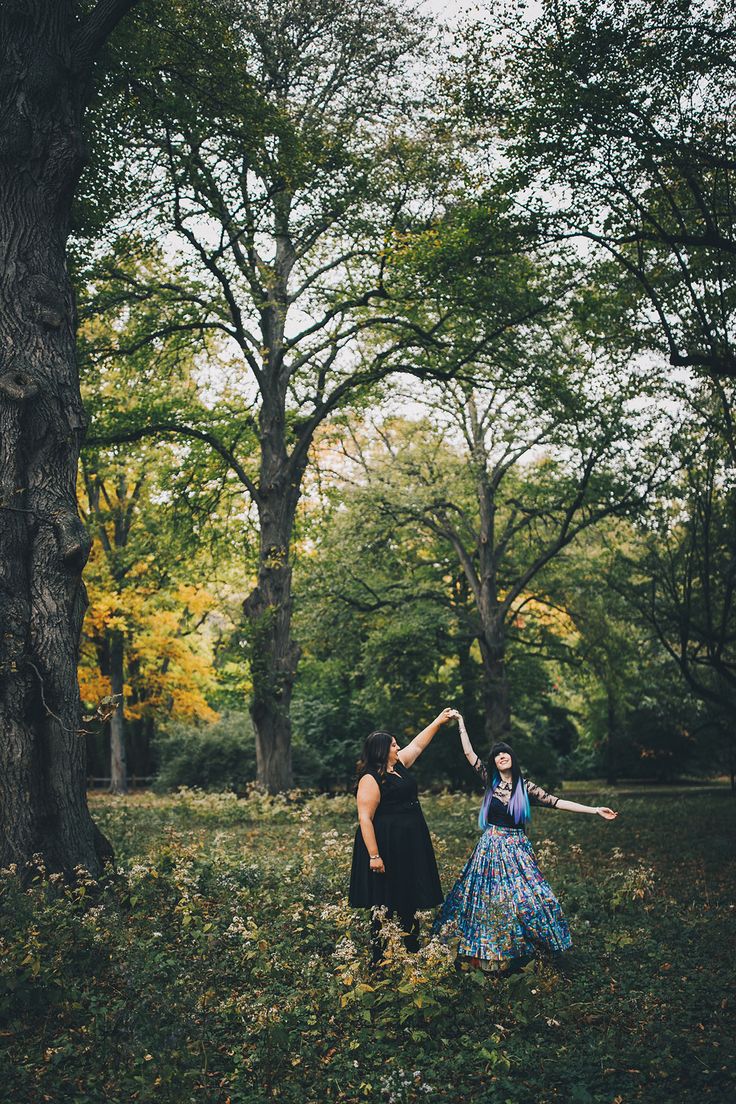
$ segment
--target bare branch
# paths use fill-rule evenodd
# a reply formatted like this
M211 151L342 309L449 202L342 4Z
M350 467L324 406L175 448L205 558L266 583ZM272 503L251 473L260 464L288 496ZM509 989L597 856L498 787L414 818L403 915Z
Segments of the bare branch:
M103 437L93 435L86 438L83 447L104 447L114 444L137 441L147 437L165 436L169 435L200 440L208 444L226 463L246 488L256 504L260 502L260 495L256 485L229 448L217 437L212 433L188 426L163 422L149 425L119 432Z

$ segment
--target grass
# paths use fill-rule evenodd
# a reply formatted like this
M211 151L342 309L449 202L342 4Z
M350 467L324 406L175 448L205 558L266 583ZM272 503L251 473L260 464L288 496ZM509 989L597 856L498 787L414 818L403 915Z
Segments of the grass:
M326 1101L453 1102L650 1104L734 1100L734 835L736 804L726 788L592 792L579 784L574 789L621 811L617 821L536 809L530 832L542 868L564 907L576 945L562 967L539 961L515 977L500 981L454 972L451 959L429 941L416 959L397 947L390 968L379 981L367 971L367 919L344 904L355 816L350 799L278 800L184 793L167 798L139 792L125 799L93 795L93 813L115 847L119 871L96 884L84 878L73 888L42 875L25 891L10 872L1 879L2 1084L8 1100L65 1104L133 1102L247 1104L269 1100L315 1104ZM444 794L423 800L447 891L477 839L475 798Z

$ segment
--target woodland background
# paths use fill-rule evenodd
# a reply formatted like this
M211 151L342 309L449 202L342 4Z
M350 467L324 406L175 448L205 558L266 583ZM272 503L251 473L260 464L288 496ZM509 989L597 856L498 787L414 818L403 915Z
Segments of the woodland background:
M733 863L736 661L735 202L736 12L726 0L547 0L445 12L392 0L6 0L0 7L0 1086L16 1104L344 1103L652 1104L733 1099ZM383 974L369 972L367 922L345 900L355 818L354 767L365 734L380 725L408 739L448 704L461 708L478 752L507 737L536 781L620 811L616 822L537 809L529 834L573 929L573 954L496 981L454 970L454 949L428 937L414 956L394 937ZM445 728L416 767L445 890L477 841L477 802L455 732Z
M80 509L92 541L80 673L87 723L88 774L123 791L129 773L167 789L181 784L242 790L257 777L269 788L345 788L365 732L382 725L406 739L448 702L462 709L480 749L510 735L529 770L549 783L588 777L664 780L734 771L733 197L733 13L723 6L573 3L529 11L503 5L443 29L436 20L376 1L350 11L321 4L143 4L116 30L87 122L92 157L78 201L72 255L78 300L80 372L89 425L78 480ZM464 761L451 740L421 764L428 783L465 785Z

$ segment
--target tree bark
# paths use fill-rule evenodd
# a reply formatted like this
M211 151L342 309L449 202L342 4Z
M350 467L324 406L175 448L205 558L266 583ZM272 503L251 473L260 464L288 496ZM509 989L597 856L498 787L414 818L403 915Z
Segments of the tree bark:
M81 128L90 59L102 43L101 15L114 27L115 3L102 4L92 13L82 47L72 0L17 0L0 11L1 72L0 105L0 370L0 694L0 865L23 864L38 853L50 869L72 872L78 864L97 874L111 849L92 822L86 803L84 738L80 735L80 706L77 676L79 638L87 598L81 576L91 543L77 513L75 487L80 442L85 423L76 368L74 303L65 257L72 199L85 157Z
M485 733L488 747L499 741L510 742L511 732L511 718L510 697L505 660L505 641L502 633L495 632L490 638L488 634L479 639L484 675L483 691L485 722Z
M291 636L292 600L291 588L292 576L289 554L298 492L290 487L279 493L277 483L272 494L262 497L259 505L260 527L260 552L257 584L244 603L244 611L249 623L251 677L253 685L250 709L256 737L257 781L271 794L292 788L290 706L300 653L299 647Z
M606 780L608 784L616 784L617 780L618 714L618 705L614 688L608 683L606 689L607 722L606 731Z
M110 793L119 795L128 793L127 760L125 738L124 709L124 636L120 630L115 630L111 633L110 646L110 670L111 692L115 700L115 708L110 720L110 745L111 767Z

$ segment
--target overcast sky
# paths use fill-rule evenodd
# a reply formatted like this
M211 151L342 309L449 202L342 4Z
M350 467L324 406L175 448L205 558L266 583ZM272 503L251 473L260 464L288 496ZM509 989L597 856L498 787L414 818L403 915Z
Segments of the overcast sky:
M477 2L471 2L471 0L420 0L419 7L420 11L433 14L449 23L455 22L464 14L472 9L478 10L479 6Z

